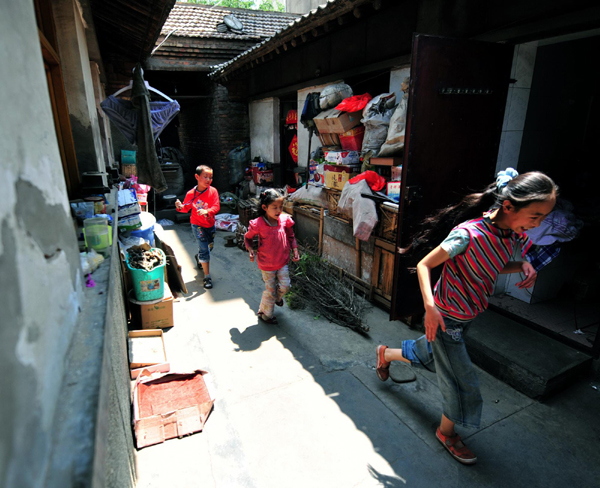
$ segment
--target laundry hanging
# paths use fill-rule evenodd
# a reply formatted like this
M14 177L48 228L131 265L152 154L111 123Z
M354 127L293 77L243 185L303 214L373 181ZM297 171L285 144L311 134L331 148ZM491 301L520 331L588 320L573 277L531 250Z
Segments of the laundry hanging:
M123 134L131 144L137 144L137 125L138 113L131 101L119 98L111 94L108 98L101 102L101 106L104 112ZM166 127L180 111L180 107L177 101L149 101L153 136L155 141Z
M159 164L155 148L155 141L164 128L175 116L179 111L179 104L157 90L149 86L143 79L143 71L139 62L133 70L133 79L131 85L118 91L101 103L102 109L131 143L138 145L137 166L138 183L150 185L157 192L164 192L167 188L167 184ZM166 98L168 102L149 102L149 90L157 93ZM115 96L129 89L133 92L131 101L123 100Z

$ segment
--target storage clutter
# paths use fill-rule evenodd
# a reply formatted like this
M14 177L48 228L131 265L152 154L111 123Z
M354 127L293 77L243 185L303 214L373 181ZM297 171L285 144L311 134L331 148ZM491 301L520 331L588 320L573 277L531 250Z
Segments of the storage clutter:
M319 98L321 112L315 115L313 121L320 140L322 155L311 156L309 164L309 184L322 185L331 189L341 190L346 182L358 173L367 169L375 171L386 179L389 184L383 190L395 203L400 200L401 179L409 85L411 79L405 78L401 84L401 96L398 100L395 93L381 93L374 97L367 93L354 95L348 85L338 83L324 87ZM339 99L340 94L348 95L335 106L332 100ZM323 167L323 175L318 171Z

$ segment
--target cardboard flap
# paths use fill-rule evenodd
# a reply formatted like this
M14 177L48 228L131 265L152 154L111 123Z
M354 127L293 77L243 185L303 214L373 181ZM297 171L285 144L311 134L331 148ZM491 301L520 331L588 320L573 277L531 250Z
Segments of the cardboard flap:
M162 415L156 415L154 416L140 419L135 422L136 444L138 448L140 448L156 444L163 443L165 440L165 433Z
M198 404L190 407L177 411L177 434L179 438L202 430L205 420L201 416Z

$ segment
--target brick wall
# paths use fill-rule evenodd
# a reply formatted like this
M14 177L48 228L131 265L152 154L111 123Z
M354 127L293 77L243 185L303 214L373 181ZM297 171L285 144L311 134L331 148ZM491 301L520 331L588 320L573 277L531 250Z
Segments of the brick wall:
M190 166L194 168L200 164L207 164L214 168L214 178L213 185L221 192L232 190L229 184L230 171L228 157L228 153L243 142L249 141L249 130L248 107L246 102L233 102L229 100L227 88L211 83L205 89L211 96L191 101L184 101L181 105L179 134L181 146L181 150Z

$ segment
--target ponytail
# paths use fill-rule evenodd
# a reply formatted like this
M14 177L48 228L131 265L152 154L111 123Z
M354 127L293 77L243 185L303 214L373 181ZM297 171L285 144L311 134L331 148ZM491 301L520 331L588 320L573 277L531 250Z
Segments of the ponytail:
M465 196L458 204L441 209L423 221L420 229L414 237L408 251L413 258L418 261L440 244L453 228L465 221L481 217L485 212L501 207L503 202L507 199L518 210L533 203L545 201L549 198L558 196L559 188L550 177L540 172L531 172L520 175L512 168L508 168L504 171L499 172L496 182L488 186L480 193L475 193Z

